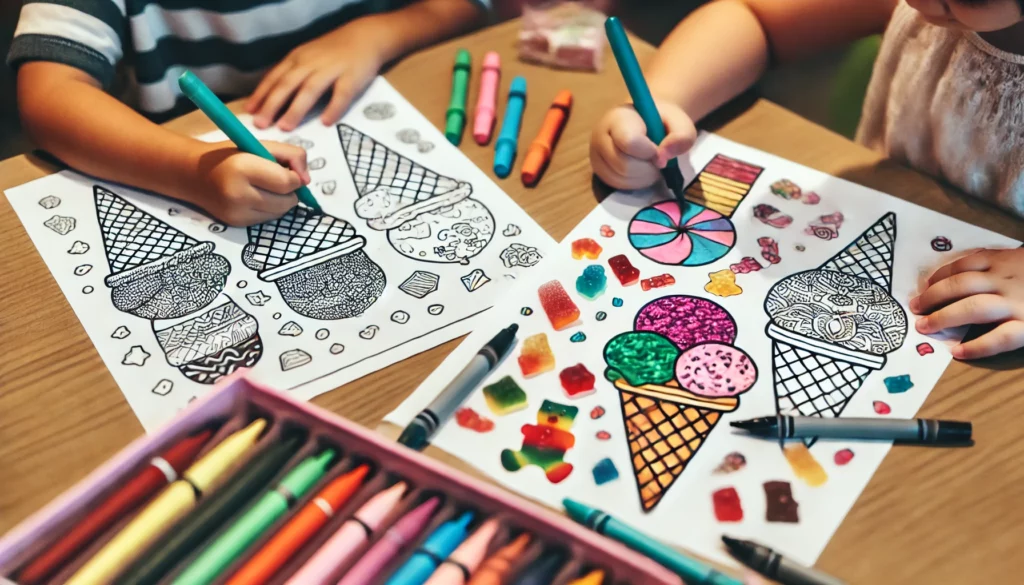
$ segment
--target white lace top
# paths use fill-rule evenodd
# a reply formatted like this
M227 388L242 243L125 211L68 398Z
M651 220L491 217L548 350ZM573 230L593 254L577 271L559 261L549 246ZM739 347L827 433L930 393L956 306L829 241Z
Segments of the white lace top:
M914 9L900 2L887 29L866 98L857 137L858 141L916 169L942 179L964 191L1024 217L1024 56L999 50L974 33L947 29L927 24Z

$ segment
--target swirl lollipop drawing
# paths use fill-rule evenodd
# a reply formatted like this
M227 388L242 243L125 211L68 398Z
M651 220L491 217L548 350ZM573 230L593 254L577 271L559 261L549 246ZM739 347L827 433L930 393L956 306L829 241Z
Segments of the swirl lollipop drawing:
M706 299L682 295L672 295L657 299L645 305L636 316L633 331L617 335L605 345L606 376L619 391L623 418L636 482L643 510L647 513L656 506L696 454L724 413L731 412L739 406L739 395L750 389L757 380L757 367L745 352L733 345L737 332L736 322L720 305Z
M773 373L778 413L806 416L838 417L871 372L881 369L886 363L887 355L902 346L907 334L907 318L904 310L891 294L894 248L897 234L895 214L888 212L853 242L817 269L794 274L776 283L765 298L765 310L771 319L765 331L773 341Z
M764 168L717 154L686 189L687 206L683 208L674 200L664 201L645 208L635 215L628 226L628 237L631 244L640 254L660 264L686 266L702 266L718 260L731 250L735 242L735 230L730 217L752 188Z

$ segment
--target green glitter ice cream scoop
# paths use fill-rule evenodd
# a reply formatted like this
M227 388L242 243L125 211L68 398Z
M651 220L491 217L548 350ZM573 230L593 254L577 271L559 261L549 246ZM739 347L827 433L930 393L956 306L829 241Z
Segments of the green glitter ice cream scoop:
M675 379L675 363L680 353L679 349L668 339L659 334L650 332L628 332L617 335L609 341L604 350L604 357L608 367L605 373L606 378L613 382L619 379L623 379L632 386L638 386L646 384L665 384Z

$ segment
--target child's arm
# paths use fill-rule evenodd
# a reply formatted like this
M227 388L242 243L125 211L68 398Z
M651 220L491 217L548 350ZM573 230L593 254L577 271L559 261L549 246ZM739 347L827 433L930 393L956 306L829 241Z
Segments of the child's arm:
M74 168L95 176L165 194L205 209L221 220L233 225L250 225L278 217L296 204L294 189L309 181L305 153L301 148L267 141L266 146L288 168L239 151L227 143L208 144L176 133L156 125L103 91L98 80L81 69L57 63L34 61L21 65L17 78L18 103L24 127L35 143Z
M278 126L285 131L294 129L324 94L330 92L332 97L319 118L325 124L333 124L340 118L351 102L374 78L382 66L412 51L465 31L483 18L483 11L471 0L420 0L396 11L363 17L348 23L329 33L296 48L275 67L268 72L249 100L247 110L254 115L254 123L261 128L269 127L280 114ZM290 99L290 106L281 113Z
M664 42L646 70L647 79L670 134L660 146L646 138L644 124L630 106L615 108L600 121L592 137L591 156L594 170L606 183L619 188L644 188L658 180L658 171L668 160L688 150L696 136L693 123L753 85L772 63L798 59L826 49L840 46L862 37L883 31L897 0L720 0L703 6L677 26Z

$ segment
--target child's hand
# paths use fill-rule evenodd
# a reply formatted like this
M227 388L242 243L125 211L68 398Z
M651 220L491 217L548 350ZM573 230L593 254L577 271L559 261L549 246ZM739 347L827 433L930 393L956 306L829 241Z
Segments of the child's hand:
M664 168L668 161L683 154L692 147L696 139L696 130L689 116L679 107L669 103L658 102L657 106L667 130L667 136L660 145L655 145L646 135L646 126L632 105L624 105L614 108L604 115L595 127L591 139L590 159L594 173L607 184L618 189L638 189L647 187L657 182L660 176L659 169Z
M226 142L204 145L199 156L194 188L187 195L187 200L201 206L222 221L233 226L248 226L279 218L298 203L294 192L299 186L310 183L305 150L295 146L271 141L262 142L279 162L272 162L255 155L239 152L231 142Z
M288 132L299 125L310 110L326 92L331 91L331 98L320 117L325 126L337 122L353 100L376 76L385 59L380 39L386 38L386 31L380 31L373 20L357 19L331 32L295 48L277 65L268 72L247 102L246 110L254 116L254 124L259 128L269 128L290 99L290 105L278 121L278 127Z
M928 280L927 288L909 302L910 309L917 315L926 315L917 320L916 328L920 333L929 334L949 328L972 324L1000 323L993 330L975 339L955 346L951 352L956 359L974 359L986 357L1024 347L1024 249L984 250L976 252L939 268Z

